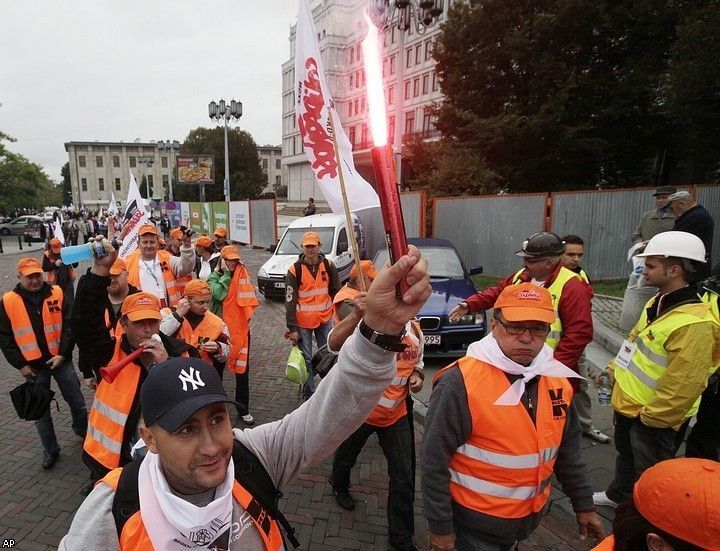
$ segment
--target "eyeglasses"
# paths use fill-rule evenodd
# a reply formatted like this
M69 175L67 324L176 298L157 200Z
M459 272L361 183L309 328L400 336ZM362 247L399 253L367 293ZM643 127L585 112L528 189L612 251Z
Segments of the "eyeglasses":
M537 326L533 326L529 327L511 324L506 323L498 317L494 317L495 321L502 325L507 333L514 336L521 336L527 331L532 336L546 338L550 331L549 325Z

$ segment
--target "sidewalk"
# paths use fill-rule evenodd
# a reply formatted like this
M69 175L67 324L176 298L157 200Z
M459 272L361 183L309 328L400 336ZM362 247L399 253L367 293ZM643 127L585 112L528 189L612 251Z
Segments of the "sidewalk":
M32 257L38 251L42 252L45 248L45 242L36 242L30 243L22 242L22 250L20 247L18 240L18 236L14 235L8 236L0 236L0 241L2 248L2 252L0 252L0 258L4 255L6 256L27 254ZM22 239L23 235L19 237Z

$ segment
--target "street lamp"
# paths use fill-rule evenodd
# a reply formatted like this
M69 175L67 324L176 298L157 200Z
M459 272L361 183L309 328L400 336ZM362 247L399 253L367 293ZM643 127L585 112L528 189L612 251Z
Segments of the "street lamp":
M173 159L173 152L177 152L180 147L180 143L176 140L171 141L169 140L163 141L158 139L157 144L158 151L169 151L170 155L170 160L169 165L171 169L171 173L169 179L169 193L168 197L169 201L173 201L173 179L175 168L175 163ZM163 199L164 197L164 188L163 190Z
M405 33L414 25L416 31L420 36L437 23L444 10L445 0L374 0L371 15L376 26L381 30L397 28L399 32L398 45L398 52L395 91L395 108L394 149L396 157L397 183L401 187L403 124L402 120L403 108L403 84L405 65L404 57L405 53Z
M209 103L208 108L209 117L216 122L224 121L224 160L225 164L224 171L224 195L226 203L230 201L229 165L228 144L228 120L239 120L242 115L242 103L233 99L228 106L223 98L217 104L214 100Z
M149 179L149 171L151 170L155 160L155 157L151 155L142 155L138 157L138 163L139 163L145 166L145 173L147 189L148 197L149 200L152 200L152 188Z

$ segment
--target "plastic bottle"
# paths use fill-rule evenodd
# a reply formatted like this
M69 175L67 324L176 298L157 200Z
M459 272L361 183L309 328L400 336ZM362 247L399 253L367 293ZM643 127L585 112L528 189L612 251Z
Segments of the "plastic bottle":
M71 264L95 258L100 258L107 255L107 254L101 242L93 242L80 245L65 247L61 248L60 255L64 264Z
M605 369L600 375L599 381L598 396L599 402L601 406L609 406L611 401L612 388L610 384L610 377L607 371Z

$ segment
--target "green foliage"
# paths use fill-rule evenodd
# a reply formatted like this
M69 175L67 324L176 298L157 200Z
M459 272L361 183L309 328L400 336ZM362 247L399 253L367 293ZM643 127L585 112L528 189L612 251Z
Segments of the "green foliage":
M61 170L62 181L61 185L62 203L63 205L68 206L72 203L72 197L71 182L69 162L66 162L63 166Z

